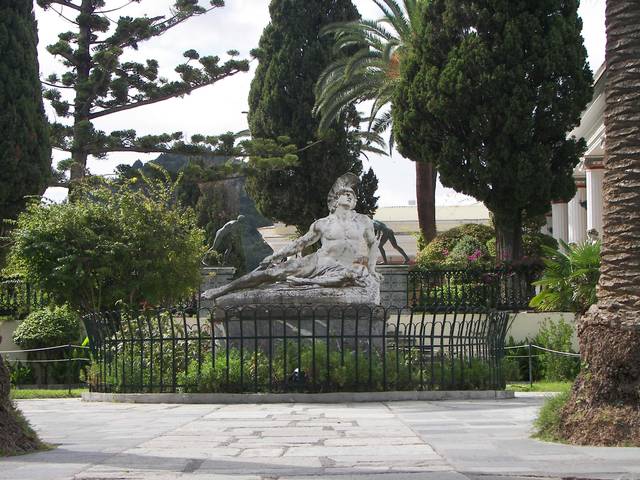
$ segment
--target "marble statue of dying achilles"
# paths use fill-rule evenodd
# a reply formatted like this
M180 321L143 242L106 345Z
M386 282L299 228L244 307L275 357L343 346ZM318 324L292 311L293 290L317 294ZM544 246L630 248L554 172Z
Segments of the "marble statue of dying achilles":
M366 286L374 283L379 286L380 277L375 270L377 254L377 243L372 220L365 215L355 212L356 199L355 188L359 179L355 174L347 173L338 178L328 195L329 215L313 223L306 234L277 252L264 258L259 268L226 285L203 292L203 298L214 299L235 291L259 287L278 282L285 282L290 286L346 287L355 286ZM286 259L298 253L317 242L321 242L321 246L315 253L298 258ZM358 264L359 248L363 239L368 249L366 265Z

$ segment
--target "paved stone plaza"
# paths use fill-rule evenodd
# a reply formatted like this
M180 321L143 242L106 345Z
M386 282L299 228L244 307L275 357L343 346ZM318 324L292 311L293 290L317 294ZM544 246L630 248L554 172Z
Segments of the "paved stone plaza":
M587 448L542 443L528 438L531 422L543 400L540 396L527 395L510 400L492 400L339 404L207 405L160 405L84 403L79 400L35 400L18 403L44 440L57 447L50 451L0 460L0 480L106 479L263 480L287 479L430 480L498 480L533 478L640 479L640 448Z

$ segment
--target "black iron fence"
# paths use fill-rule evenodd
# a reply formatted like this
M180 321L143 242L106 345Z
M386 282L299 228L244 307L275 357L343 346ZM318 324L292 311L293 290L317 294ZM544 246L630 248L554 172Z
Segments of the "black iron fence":
M183 310L135 311L92 314L84 318L94 358L89 377L90 390L103 392L198 392L202 393L370 391L457 389L504 389L501 363L504 353L504 340L509 317L508 313L464 308L417 312L410 308L373 308L358 306L342 306L318 308L263 306L255 308L187 312Z
M458 306L483 306L487 308L509 311L527 309L530 301L536 294L536 287L532 284L541 277L542 267L536 265L513 268L503 268L489 269L415 270L409 272L408 285L408 302L415 308L426 308L434 304Z
M20 277L0 277L0 315L7 316L22 317L26 315L33 309L42 307L48 304L49 300L46 294Z

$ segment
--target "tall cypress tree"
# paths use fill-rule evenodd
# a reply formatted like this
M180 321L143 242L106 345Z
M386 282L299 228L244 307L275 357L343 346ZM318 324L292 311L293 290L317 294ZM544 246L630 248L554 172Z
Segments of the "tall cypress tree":
M14 219L25 206L25 197L31 195L41 195L45 190L50 173L51 160L47 121L44 113L37 55L37 33L32 1L24 0L0 0L0 181L0 219Z
M567 132L579 123L580 114L592 96L592 76L586 61L586 53L581 35L582 23L577 14L578 0L551 0L534 2L527 0L430 0L423 4L422 29L413 41L412 52L401 66L401 81L394 103L394 132L399 151L410 158L425 158L436 162L442 184L481 200L493 214L496 227L498 257L502 260L518 259L522 256L521 241L522 220L545 212L553 200L568 200L576 193L572 173L584 148L584 141L566 137Z
M335 57L331 38L319 35L322 27L335 22L350 21L360 17L351 0L272 0L270 5L271 23L264 29L258 49L252 52L259 62L249 95L249 123L252 136L270 138L285 136L300 148L297 166L261 173L248 180L247 188L263 215L296 227L300 231L305 231L313 221L327 215L326 196L336 178L347 171L361 175L362 165L359 157L361 143L348 129L358 124L358 117L353 110L342 116L320 139L317 135L318 123L312 112L315 101L314 86L321 73ZM375 203L375 199L370 199L367 204Z

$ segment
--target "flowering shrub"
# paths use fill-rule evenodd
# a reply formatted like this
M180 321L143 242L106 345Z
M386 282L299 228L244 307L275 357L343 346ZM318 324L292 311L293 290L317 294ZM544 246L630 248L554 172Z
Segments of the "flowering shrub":
M455 267L479 266L480 263L485 263L490 260L486 247L481 241L476 238L470 236L466 236L459 240L444 262L444 265Z

